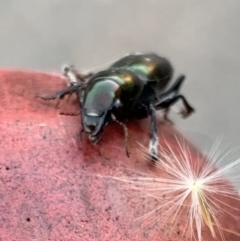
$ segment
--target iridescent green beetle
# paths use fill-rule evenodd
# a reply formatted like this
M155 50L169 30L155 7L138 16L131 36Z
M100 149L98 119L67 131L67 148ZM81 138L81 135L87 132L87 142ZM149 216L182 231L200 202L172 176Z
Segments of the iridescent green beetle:
M165 109L165 119L169 110L170 106L180 99L183 101L184 108L181 113L184 118L190 115L194 110L184 97L178 93L185 77L186 76L180 75L168 90L165 90L172 77L173 73L173 68L168 60L153 53L145 54L137 53L125 56L114 63L108 68L95 74L83 75L79 73L71 66L64 69L64 74L68 79L69 83L69 87L59 92L52 96L42 98L47 99L52 99L61 98L76 91L80 102L82 125L82 130L87 133L89 139L94 143L100 140L104 130L104 127L113 121L117 122L123 126L125 134L126 150L127 155L129 155L127 142L128 134L127 126L122 122L127 119L138 119L150 116L151 120L150 130L151 132L149 147L149 152L153 161L158 155L158 141L155 111L161 109Z

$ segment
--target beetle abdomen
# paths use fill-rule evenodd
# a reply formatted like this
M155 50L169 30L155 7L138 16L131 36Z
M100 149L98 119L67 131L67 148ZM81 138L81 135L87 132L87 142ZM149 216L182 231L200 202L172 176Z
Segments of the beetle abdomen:
M152 82L156 82L157 84L157 88L160 90L164 90L167 85L170 81L171 78L173 74L173 70L172 66L169 61L165 58L161 57L156 54L151 53L147 54L134 54L128 55L115 62L114 64L109 67L112 68L126 68L138 73L142 75L146 78L147 81Z

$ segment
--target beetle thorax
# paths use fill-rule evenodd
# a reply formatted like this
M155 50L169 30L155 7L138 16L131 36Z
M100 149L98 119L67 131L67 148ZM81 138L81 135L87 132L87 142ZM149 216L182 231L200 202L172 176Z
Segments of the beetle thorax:
M100 116L104 113L103 112L107 111L111 109L118 94L119 88L119 84L111 80L106 79L101 81L96 82L92 85L86 90L85 95L83 106L85 110L86 115L93 116Z

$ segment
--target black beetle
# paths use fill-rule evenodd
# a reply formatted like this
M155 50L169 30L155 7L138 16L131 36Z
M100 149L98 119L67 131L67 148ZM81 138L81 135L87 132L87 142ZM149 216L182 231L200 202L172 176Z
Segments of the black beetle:
M153 53L134 53L126 56L118 60L105 70L92 74L84 75L76 71L73 66L66 66L64 69L64 74L67 78L69 82L68 88L58 92L52 96L42 98L47 100L51 99L62 98L66 95L76 92L78 96L80 104L82 121L82 131L86 132L90 140L95 143L101 138L105 126L111 122L115 121L122 125L125 133L126 152L129 156L127 143L128 135L128 131L126 126L122 121L126 119L138 119L150 116L151 120L149 150L152 160L156 159L158 155L158 141L155 110L164 109L165 113L164 116L167 120L167 114L171 105L181 99L185 108L181 112L182 117L186 117L191 114L194 110L182 94L178 94L185 77L181 74L167 91L166 88L172 77L173 73L173 69L169 61L165 58Z

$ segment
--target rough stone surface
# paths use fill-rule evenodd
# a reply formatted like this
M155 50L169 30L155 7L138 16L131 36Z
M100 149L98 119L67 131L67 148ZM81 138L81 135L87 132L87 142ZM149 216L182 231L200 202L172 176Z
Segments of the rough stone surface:
M73 95L69 102L64 99L56 109L57 101L44 101L35 97L37 94L44 95L50 94L65 87L65 80L57 75L34 72L12 71L0 71L0 133L0 147L1 151L0 162L0 240L6 241L51 240L61 240L66 241L85 240L113 241L123 240L128 241L153 240L183 240L181 234L186 223L187 213L183 213L176 226L172 227L170 236L167 228L172 225L170 221L158 224L159 229L139 224L136 220L146 208L151 209L152 202L141 202L140 198L133 198L133 192L122 188L120 183L114 182L105 176L121 176L126 175L132 170L141 171L153 168L140 156L138 142L148 146L148 120L135 121L128 123L130 138L129 137L131 156L126 158L124 147L124 135L121 127L116 124L112 124L107 127L101 141L96 145L91 144L83 133L81 142L79 141L80 117L59 115L60 111L71 112L78 111L78 105ZM170 125L159 122L159 136L165 138L173 147L177 148L175 136L182 136ZM239 225L240 219L231 223L231 217L224 217L224 226L240 232ZM204 240L214 240L207 229L203 231ZM239 237L229 234L225 234L226 240L239 240ZM196 150L192 147L193 159L196 155Z

